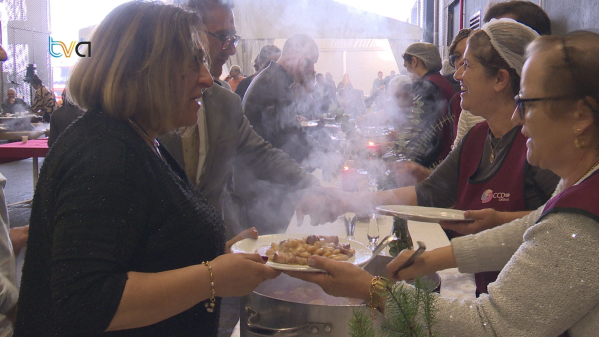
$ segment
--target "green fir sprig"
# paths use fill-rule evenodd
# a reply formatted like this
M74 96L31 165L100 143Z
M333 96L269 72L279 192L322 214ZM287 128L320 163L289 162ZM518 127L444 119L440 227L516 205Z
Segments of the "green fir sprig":
M376 331L373 324L370 310L363 306L358 308L354 309L352 317L349 322L349 326L352 337L376 337Z
M385 304L385 317L381 326L374 328L374 318L369 315L369 309L363 308L354 311L354 314L349 324L351 337L376 337L380 336L389 337L432 337L436 336L432 330L436 320L435 294L433 294L434 286L429 282L421 278L417 278L414 283L413 287L405 283L398 283L392 288L387 288L388 293Z

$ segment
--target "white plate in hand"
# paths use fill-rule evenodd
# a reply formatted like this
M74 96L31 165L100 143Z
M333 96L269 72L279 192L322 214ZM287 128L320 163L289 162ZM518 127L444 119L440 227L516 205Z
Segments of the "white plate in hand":
M309 236L304 234L275 234L271 235L267 235L259 236L257 240L251 239L245 239L235 243L231 248L232 253L257 253L262 256L266 256L266 250L270 248L271 243L275 242L277 243L291 238L300 239ZM356 265L360 265L366 262L372 255L372 251L365 245L359 242L339 237L339 244L350 244L351 248L355 250L355 254L346 262L352 263ZM296 265L276 263L269 261L266 263L274 269L288 271L296 271L317 272L322 270L303 265Z
M317 121L301 121L301 126L304 127L314 127L319 125L319 122Z
M415 206L399 205L384 205L376 207L376 208L379 213L387 215L396 216L403 219L416 221L438 223L441 221L469 221L463 216L464 211L460 210L439 208Z

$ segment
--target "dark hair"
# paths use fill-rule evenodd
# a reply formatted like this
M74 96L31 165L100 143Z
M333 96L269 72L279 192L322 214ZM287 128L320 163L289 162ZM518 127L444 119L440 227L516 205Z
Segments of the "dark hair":
M495 76L502 68L509 72L511 86L514 96L520 91L520 77L515 69L510 67L493 46L492 46L490 38L486 32L482 30L477 30L468 38L468 47L473 53L478 62L484 66L485 72L488 76Z
M551 22L546 12L539 6L529 1L512 0L514 1L511 1L496 3L489 6L486 11L484 18L484 22L489 22L492 18L508 17L512 18L521 23L537 31L541 35L551 35Z
M42 80L36 75L34 75L32 79L32 84L38 85L42 85Z
M539 53L545 53L549 55L546 61L544 75L546 79L542 82L545 90L551 95L570 96L583 99L595 114L595 124L599 127L599 58L599 34L588 31L574 31L561 38L556 36L543 36L532 42L527 49L527 57ZM553 109L556 113L563 109ZM557 46L561 52L555 51Z
M402 54L402 56L403 60L408 62L408 63L412 62L412 58L415 57L409 54L404 54L406 53Z
M274 55L282 53L281 52L281 51L277 46L273 45L264 45L266 46L262 47L256 59L257 63L261 65L265 63L268 60Z
M453 54L458 43L465 39L469 36L472 31L472 29L467 28L465 29L461 29L458 33L454 38L449 48L449 55Z

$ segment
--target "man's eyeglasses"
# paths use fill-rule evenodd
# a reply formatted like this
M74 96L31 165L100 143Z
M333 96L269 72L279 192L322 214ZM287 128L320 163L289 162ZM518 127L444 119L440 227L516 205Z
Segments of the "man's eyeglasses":
M222 41L222 49L225 50L231 47L231 43L235 48L239 42L241 38L241 36L233 34L231 35L226 36L218 35L209 31L206 31L208 34Z
M524 118L526 110L525 104L528 102L551 101L556 101L566 99L571 99L574 97L570 96L561 96L541 98L524 98L522 97L522 93L520 93L514 97L518 111L520 119L524 121Z

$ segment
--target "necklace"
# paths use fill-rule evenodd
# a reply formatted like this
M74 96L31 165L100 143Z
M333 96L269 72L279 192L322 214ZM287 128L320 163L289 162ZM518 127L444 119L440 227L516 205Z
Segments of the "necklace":
M501 142L502 139L501 136L498 142L494 147L491 141L491 153L489 159L489 160L491 164L494 162L495 158L495 152L497 148Z
M139 133L152 144L153 148L158 156L164 161L164 157L161 154L159 150L159 144L157 140L152 138L145 132L141 126L131 119L127 119L130 125L134 127L138 132Z
M581 181L596 169L599 164L599 160L598 159L593 165L582 177L579 181L579 182Z

